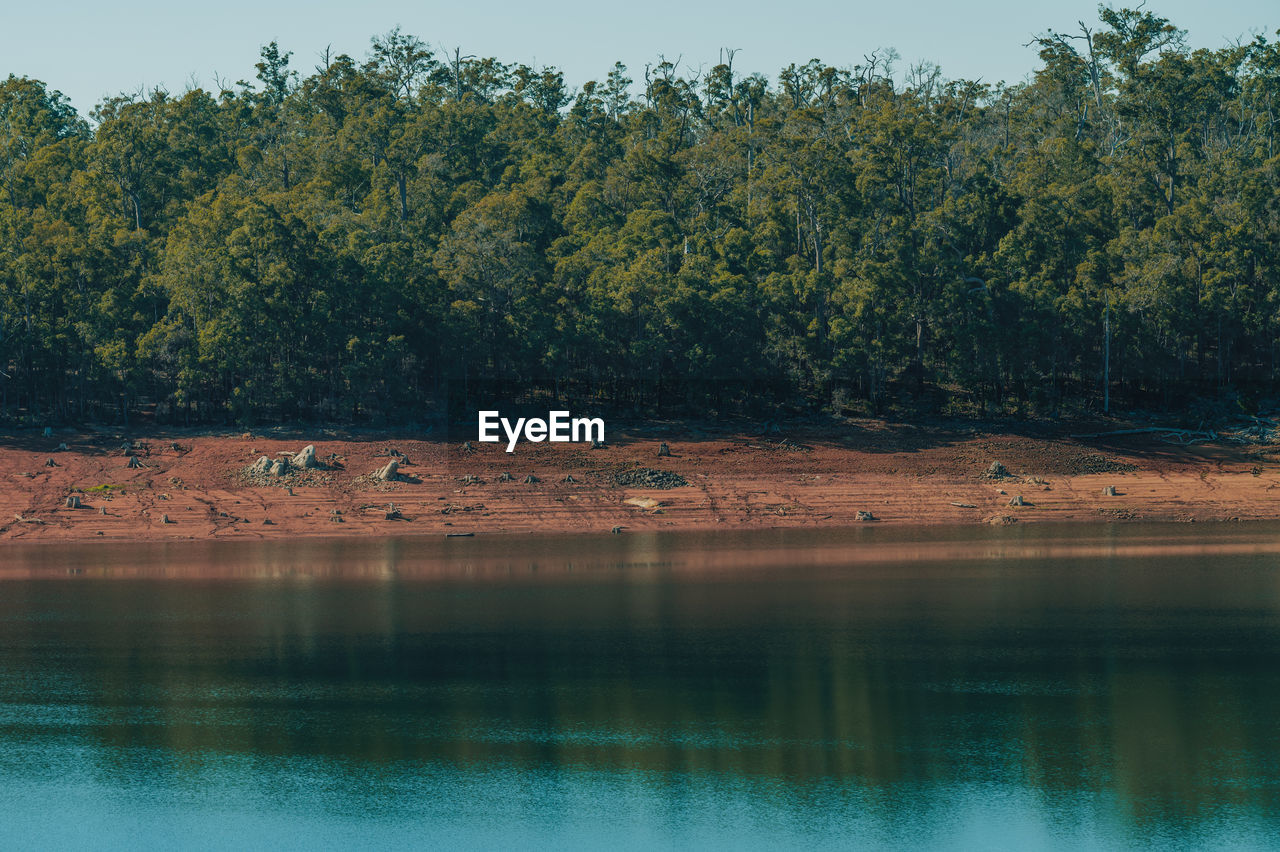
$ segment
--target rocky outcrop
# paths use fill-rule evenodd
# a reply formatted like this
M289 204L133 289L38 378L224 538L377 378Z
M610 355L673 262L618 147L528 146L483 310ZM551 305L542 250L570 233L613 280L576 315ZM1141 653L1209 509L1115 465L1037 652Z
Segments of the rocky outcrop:
M290 462L292 467L300 470L315 469L319 468L316 452L314 445L308 445L293 456Z

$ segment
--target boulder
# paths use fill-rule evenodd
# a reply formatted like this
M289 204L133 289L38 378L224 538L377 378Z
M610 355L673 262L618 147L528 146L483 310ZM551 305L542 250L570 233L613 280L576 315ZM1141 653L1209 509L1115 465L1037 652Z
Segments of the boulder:
M868 511L859 510L856 514L856 520L866 522L874 521L878 520L874 514Z
M1024 499L1023 495L1016 495L1009 501L1008 505L1012 507L1023 507L1031 505Z
M269 474L273 465L273 460L266 456L261 456L259 459L246 468L246 473L253 476L264 476Z
M292 467L302 470L319 468L314 445L308 445L292 457L291 462Z
M386 465L375 472L373 476L377 480L387 482L396 482L399 478L398 470L399 464L396 460L391 460Z
M289 471L289 464L284 460L278 459L271 462L268 473L273 476L283 476Z

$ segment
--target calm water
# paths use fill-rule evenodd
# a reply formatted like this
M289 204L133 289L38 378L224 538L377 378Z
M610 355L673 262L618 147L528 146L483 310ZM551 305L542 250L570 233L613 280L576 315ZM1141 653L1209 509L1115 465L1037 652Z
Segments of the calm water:
M703 535L26 548L0 548L0 846L591 848L1276 848L1280 833L1280 527L1116 527L1100 529L892 530Z

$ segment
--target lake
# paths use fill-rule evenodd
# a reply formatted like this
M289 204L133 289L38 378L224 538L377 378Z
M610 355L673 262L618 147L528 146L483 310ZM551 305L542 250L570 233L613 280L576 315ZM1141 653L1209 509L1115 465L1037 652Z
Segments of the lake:
M868 528L605 536L21 546L0 547L0 847L545 848L1275 848L1280 825L1280 525L951 528Z

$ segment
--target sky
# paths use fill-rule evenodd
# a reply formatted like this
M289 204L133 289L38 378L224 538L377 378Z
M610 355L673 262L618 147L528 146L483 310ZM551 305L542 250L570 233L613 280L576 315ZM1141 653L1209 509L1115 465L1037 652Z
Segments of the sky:
M363 59L371 37L397 26L438 48L532 65L560 67L571 87L604 76L616 60L629 65L633 79L661 55L693 71L716 65L721 47L738 49L734 69L774 76L786 64L816 58L837 66L852 66L876 48L893 47L901 54L900 69L924 59L940 64L945 77L1017 82L1036 68L1036 49L1024 45L1045 29L1075 29L1077 20L1097 21L1095 0L1035 4L1024 0L920 0L916 2L805 0L662 0L621 5L603 0L496 0L486 3L390 0L313 0L309 3L230 0L167 2L49 0L11 5L0 18L0 74L34 77L65 94L85 114L105 96L158 87L177 93L194 84L216 91L218 81L252 80L260 46L274 40L293 54L292 68L309 74L326 47ZM1147 7L1188 31L1192 47L1215 47L1260 33L1273 37L1280 24L1280 4L1272 0L1149 0Z

